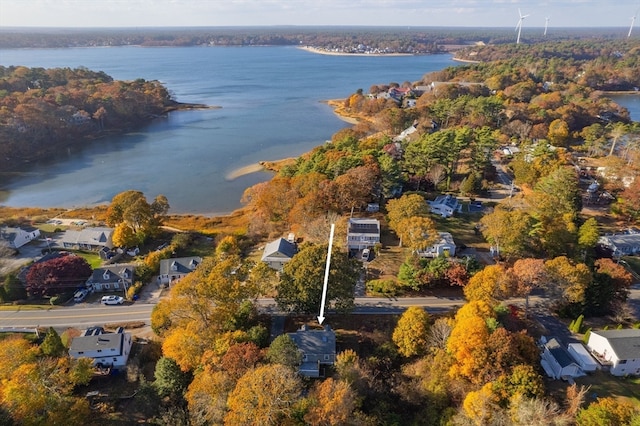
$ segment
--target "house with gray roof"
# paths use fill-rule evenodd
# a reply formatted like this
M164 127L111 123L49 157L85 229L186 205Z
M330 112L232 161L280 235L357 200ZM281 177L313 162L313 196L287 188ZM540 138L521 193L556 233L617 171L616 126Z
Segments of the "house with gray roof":
M122 291L126 291L133 283L134 279L135 265L131 264L114 264L94 269L92 275L87 281L87 287L91 287L95 291L99 292Z
M29 226L24 226L20 227L0 227L0 241L4 241L10 248L18 249L33 240L35 240L40 237L40 230L37 228Z
M640 252L640 234L633 234L619 234L600 237L598 243L610 249L616 257L627 255L633 255Z
M348 222L347 235L347 250L362 250L366 248L371 248L380 242L380 220L369 218L350 218Z
M202 258L198 256L191 256L193 257L173 258L160 260L160 270L158 278L159 284L171 284L194 271L202 262Z
M299 372L306 377L322 377L321 370L323 365L334 365L336 358L336 338L335 333L329 325L325 325L323 329L310 329L307 325L303 325L298 331L288 334L295 343L302 356L302 363L299 368Z
M556 338L550 338L544 345L541 362L541 364L546 374L551 378L567 380L584 375L579 365L576 363L567 350Z
M122 368L126 366L132 347L132 336L121 328L115 333L104 333L101 327L93 330L88 330L81 336L73 338L69 350L69 356L74 359L89 358L93 360L93 366L100 368Z
M284 264L290 261L297 252L297 248L296 244L283 238L279 238L267 244L264 249L261 261L267 263L273 270L282 271Z
M590 351L601 364L608 366L611 374L615 376L640 375L640 329L624 329L622 330L603 330L591 331L587 345Z
M440 215L444 218L450 217L454 215L454 213L460 213L462 210L462 205L458 199L451 195L447 194L437 196L435 200L431 201L427 201L427 205L428 204L432 213Z
M111 248L114 246L112 241L113 229L106 227L87 227L80 230L67 230L58 237L54 238L55 244L61 247L70 249L98 251L104 247Z

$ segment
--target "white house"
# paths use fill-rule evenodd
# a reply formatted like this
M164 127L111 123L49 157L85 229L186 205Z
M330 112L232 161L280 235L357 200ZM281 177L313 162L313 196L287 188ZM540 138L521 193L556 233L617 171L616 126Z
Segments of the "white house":
M126 366L131 351L132 343L132 337L130 333L126 333L121 327L117 333L104 333L101 328L94 328L86 331L84 335L73 338L69 351L70 357L75 359L84 358L89 358L93 359L93 365L99 368L105 368L110 367L117 368L121 368Z
M598 242L599 244L608 248L613 252L614 256L631 255L638 253L640 253L640 234L621 234L617 235L613 235L600 237Z
M591 372L596 371L599 367L598 363L584 346L582 343L569 343L567 350L572 357L580 366L583 371L587 372Z
M40 237L40 231L38 228L27 226L23 226L21 227L4 227L0 228L0 240L6 241L9 246L14 249L18 249L31 241Z
M569 380L570 378L582 376L584 374L581 370L580 366L576 363L566 349L560 343L557 339L553 338L545 343L542 355L541 364L547 375L552 378L557 379Z
M611 374L616 376L635 375L640 375L640 329L625 329L621 330L613 330L591 331L587 345L589 349L596 357L601 364L609 365Z
M458 213L462 211L462 205L457 198L448 194L444 195L437 196L435 200L431 201L427 201L428 204L432 213L441 215L444 218L453 216L454 213Z
M301 374L308 377L321 377L321 365L334 365L336 358L336 339L335 332L326 324L322 330L316 330L310 329L305 324L296 333L288 333L296 345L302 356L302 363L299 368Z
M380 242L380 223L378 219L362 218L350 218L348 222L347 237L347 250L360 250L373 247Z
M169 284L182 278L195 270L202 261L202 257L194 256L192 257L176 258L164 259L160 261L160 270L158 280L160 284Z
M267 244L264 249L261 261L267 263L274 270L281 271L285 263L289 262L297 252L297 248L296 244L283 238L280 238Z
M439 232L439 240L433 245L423 250L417 250L416 252L420 257L424 257L433 258L441 256L455 256L456 250L456 245L451 234L447 232Z

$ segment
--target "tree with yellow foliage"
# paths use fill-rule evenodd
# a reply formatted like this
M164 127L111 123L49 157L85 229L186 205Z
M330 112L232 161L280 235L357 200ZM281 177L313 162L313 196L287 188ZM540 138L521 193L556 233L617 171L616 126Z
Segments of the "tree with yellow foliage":
M405 357L425 354L428 348L429 316L422 307L412 306L403 313L398 322L392 336L393 341L398 347L398 352Z
M508 295L511 292L515 282L511 273L501 265L489 265L477 273L470 279L468 284L464 288L464 294L468 301L483 301L492 306L496 304L498 300L503 298L504 295Z
M163 349L165 355L175 360L183 371L193 370L199 365L202 355L208 350L212 350L220 357L238 339L249 340L246 333L238 328L238 316L244 314L243 306L257 294L255 283L250 279L246 268L239 257L234 255L228 255L222 258L206 258L193 273L189 274L174 285L168 298L161 300L153 310L151 320L153 329L164 338Z

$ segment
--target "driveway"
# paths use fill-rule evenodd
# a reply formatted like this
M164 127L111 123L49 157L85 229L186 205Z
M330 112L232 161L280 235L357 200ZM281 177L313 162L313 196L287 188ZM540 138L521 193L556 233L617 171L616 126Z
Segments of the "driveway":
M0 274L4 275L13 271L17 271L22 267L41 257L42 257L42 250L47 248L47 244L46 241L32 241L19 248L19 254L12 256L6 256L0 257Z

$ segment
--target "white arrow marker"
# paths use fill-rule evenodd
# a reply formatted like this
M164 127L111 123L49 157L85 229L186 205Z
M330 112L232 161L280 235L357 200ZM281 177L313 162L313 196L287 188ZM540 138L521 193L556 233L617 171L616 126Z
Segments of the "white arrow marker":
M321 301L320 314L317 318L320 325L322 324L325 318L324 315L325 306L328 287L328 283L330 264L334 231L335 225L331 223L328 251L326 264L325 271L324 281Z

